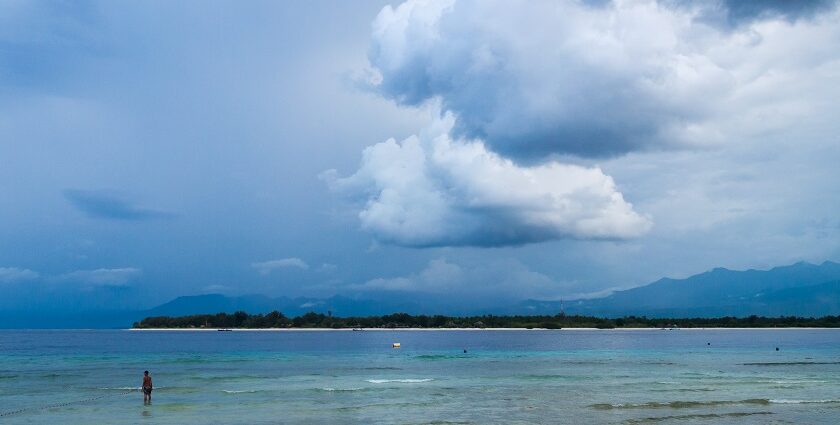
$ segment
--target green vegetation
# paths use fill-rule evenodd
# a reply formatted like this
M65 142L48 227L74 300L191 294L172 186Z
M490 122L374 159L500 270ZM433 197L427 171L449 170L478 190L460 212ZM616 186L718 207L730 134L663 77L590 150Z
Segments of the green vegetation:
M696 328L709 327L732 328L805 327L840 327L840 316L826 316L821 318L785 317L766 317L752 316L740 318L732 317L710 318L653 318L630 316L614 319L560 314L553 316L498 316L490 315L463 317L416 315L401 313L379 316L342 318L311 312L291 319L276 311L266 314L249 314L241 311L231 314L224 313L175 317L162 316L146 318L133 324L134 328L284 328L463 328L544 328L549 329L572 328L597 328L602 329L625 328Z

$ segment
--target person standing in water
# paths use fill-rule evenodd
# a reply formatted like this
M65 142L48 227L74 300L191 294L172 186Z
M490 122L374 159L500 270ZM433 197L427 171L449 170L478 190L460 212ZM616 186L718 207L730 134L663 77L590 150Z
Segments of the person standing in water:
M149 371L144 371L143 383L142 384L142 389L144 396L144 404L151 404L151 395L153 388L152 379L150 375L149 376Z

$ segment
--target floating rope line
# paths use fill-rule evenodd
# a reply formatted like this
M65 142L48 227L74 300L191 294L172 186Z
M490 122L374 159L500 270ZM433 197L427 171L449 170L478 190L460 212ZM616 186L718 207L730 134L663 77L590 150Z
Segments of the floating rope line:
M23 413L29 411L34 411L65 407L70 405L87 403L108 397L119 396L125 395L139 390L135 389L131 389L121 393L111 394L105 394L81 400L77 400L39 407L32 407L22 408L17 410L0 413L0 417L10 416Z

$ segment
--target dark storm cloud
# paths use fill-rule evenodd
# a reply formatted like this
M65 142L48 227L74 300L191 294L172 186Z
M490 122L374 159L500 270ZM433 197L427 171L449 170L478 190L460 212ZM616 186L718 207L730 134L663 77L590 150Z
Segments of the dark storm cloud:
M68 189L63 192L64 197L75 207L91 218L116 220L135 221L168 218L173 217L173 214L167 212L139 207L109 191L97 191L75 190Z
M715 132L706 133L705 124L714 119L718 109L751 80L740 77L736 68L760 53L763 42L757 32L746 46L724 22L739 23L780 18L793 21L831 9L835 3L822 0L799 2L771 1L687 2L617 2L601 4L570 2L503 2L466 0L455 2L407 2L396 8L386 7L375 20L369 59L379 78L374 80L376 91L402 105L417 106L432 102L457 116L453 136L482 139L491 150L518 161L541 161L554 154L593 158L615 157L630 152L691 148L710 142Z
M781 18L792 22L801 19L809 19L821 13L829 11L836 7L838 1L832 0L753 0L749 1L741 0L725 0L720 3L719 8L722 13L718 15L725 24L733 27L763 19ZM702 5L702 2L691 2Z

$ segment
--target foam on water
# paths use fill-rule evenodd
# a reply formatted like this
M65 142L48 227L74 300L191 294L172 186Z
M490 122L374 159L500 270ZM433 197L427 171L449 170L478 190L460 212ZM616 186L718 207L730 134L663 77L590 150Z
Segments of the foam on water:
M422 378L420 379L368 379L365 381L374 384L397 383L421 383L430 382L434 380L433 378Z

